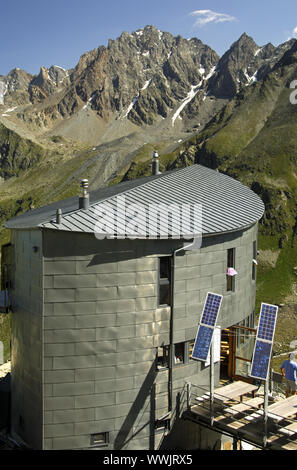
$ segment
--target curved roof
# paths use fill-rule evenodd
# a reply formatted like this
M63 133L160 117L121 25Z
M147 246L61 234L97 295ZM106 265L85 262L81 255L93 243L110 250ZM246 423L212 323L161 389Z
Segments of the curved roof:
M263 203L259 197L245 185L226 175L200 165L195 165L144 178L138 179L90 192L90 204L88 209L79 209L78 197L73 197L23 214L12 219L5 224L7 228L16 229L41 227L51 229L77 232L98 233L102 232L105 236L127 238L133 234L136 238L162 237L167 238L166 234L182 237L185 233L184 227L192 232L197 226L197 215L202 207L202 226L200 232L205 235L215 234L236 231L252 225L262 217L265 208ZM59 207L62 211L62 224L56 224L56 211ZM152 215L157 207L160 217L154 219Z

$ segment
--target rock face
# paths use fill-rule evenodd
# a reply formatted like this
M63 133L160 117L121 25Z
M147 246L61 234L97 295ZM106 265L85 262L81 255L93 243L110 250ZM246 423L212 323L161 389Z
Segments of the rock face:
M107 46L101 46L85 53L73 69L65 70L59 66L41 67L39 74L34 76L20 69L14 69L6 76L0 78L0 122L3 127L0 133L0 148L1 174L6 178L18 174L17 165L27 168L33 163L40 160L40 151L27 144L15 151L11 143L19 135L33 142L47 145L48 139L58 136L92 146L102 146L100 151L108 165L104 169L104 180L101 166L96 176L101 185L130 163L135 154L147 143L154 145L161 141L167 152L173 151L180 141L201 132L211 120L223 126L235 114L241 99L241 94L254 94L254 87L267 80L276 68L280 69L296 59L295 55L297 41L293 39L277 47L270 44L260 47L245 32L221 58L209 47L196 38L186 39L163 32L151 25L131 33L123 32L119 38L109 41ZM225 148L221 141L215 149L203 147L207 164L215 166L227 156L238 129L226 137L226 154L220 155L216 148ZM269 98L269 87L264 90L268 98L261 117L255 117L255 129L246 135L246 141L259 130L273 108L274 98ZM3 140L9 134L9 145ZM231 153L238 153L235 146Z
M275 48L271 43L259 48L252 38L244 33L221 58L209 47L196 38L187 40L179 36L175 37L152 26L148 26L132 33L123 32L119 38L109 41L107 47L101 46L82 55L75 68L67 71L60 67L42 68L36 77L16 68L5 77L0 77L0 104L8 106L33 105L23 109L18 109L17 118L32 130L32 125L39 133L53 129L59 125L59 134L68 126L61 123L65 120L77 116L82 110L90 115L95 128L98 122L107 124L113 121L127 121L138 127L152 125L166 119L172 127L177 125L185 130L194 130L204 126L223 105L245 87L263 79L281 58L297 41L292 40ZM73 137L77 136L77 126L73 126Z
M115 114L118 119L128 118L137 125L152 124L157 116L166 117L176 104L185 98L191 89L199 84L204 77L218 61L218 55L210 48L197 39L185 40L179 36L175 38L169 33L163 33L151 25L143 29L130 34L124 32L117 40L110 40L107 47L101 47L83 55L71 75L72 87L63 99L61 105L67 108L67 102L80 99L98 113L101 118L108 119Z
M244 33L238 40L232 44L230 48L221 58L218 63L214 74L209 81L208 92L216 97L231 99L244 87L264 78L271 71L273 67L283 55L286 51L290 49L295 40L288 41L276 48L270 43L261 48L255 43L253 39Z

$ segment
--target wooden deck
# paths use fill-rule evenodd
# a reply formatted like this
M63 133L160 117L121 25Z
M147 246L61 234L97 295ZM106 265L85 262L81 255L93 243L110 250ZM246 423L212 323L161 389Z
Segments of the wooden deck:
M297 450L297 397L296 395L269 405L267 408L267 427L264 426L264 412L263 408L264 400L264 396L254 396L258 387L241 381L237 381L225 386L214 389L213 416L213 429L233 435L237 438L253 443L258 446L264 447L265 428L267 432L265 448L277 450ZM204 423L210 426L210 395L207 393L198 397L192 395L191 406L187 413L187 417L193 421Z

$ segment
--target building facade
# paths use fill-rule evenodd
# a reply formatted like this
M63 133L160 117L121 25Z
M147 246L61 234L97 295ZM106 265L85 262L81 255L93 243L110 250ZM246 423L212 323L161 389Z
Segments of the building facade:
M56 450L61 449L155 449L166 446L182 448L181 433L174 431L174 424L182 414L186 382L204 386L209 380L209 369L203 362L191 360L191 353L207 291L224 295L217 325L224 329L241 322L252 315L254 310L256 282L253 262L257 240L258 221L263 213L263 203L245 187L244 207L250 206L250 220L230 230L203 234L201 249L187 250L183 239L97 239L91 231L67 230L60 221L58 225L43 211L18 217L8 224L12 231L12 318L12 430L34 449ZM207 168L207 176L217 179L223 176ZM228 266L235 268L238 274L232 277L226 275ZM215 381L220 379L220 363L215 364ZM82 209L72 209L67 214L80 214ZM144 188L151 198L152 192L148 183ZM136 189L125 186L127 196ZM191 446L198 446L193 432ZM194 171L204 172L203 168L196 164ZM187 176L192 179L196 176L188 171ZM232 202L234 207L239 200L235 198ZM89 208L97 204L91 200ZM162 183L162 174L156 181ZM147 180L156 182L155 177ZM178 435L178 443L173 440ZM212 191L218 191L218 185Z

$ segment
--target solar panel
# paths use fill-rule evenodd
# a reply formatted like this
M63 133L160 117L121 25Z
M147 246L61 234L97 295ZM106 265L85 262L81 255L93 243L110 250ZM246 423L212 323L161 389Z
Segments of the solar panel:
M277 316L278 306L262 303L261 306L259 322L252 363L251 372L250 376L258 379L267 380L269 364L271 355Z
M262 303L259 323L257 335L258 338L264 339L269 341L273 341L274 331L275 329L276 319L278 307L271 305Z
M209 351L220 307L221 306L222 296L217 294L212 293L208 293L205 302L200 322L197 333L193 350L192 355L192 359L206 361Z
M265 380L267 379L269 363L271 354L272 347L272 343L263 341L257 340L255 346L253 359L251 371L251 376L259 379Z
M191 358L194 359L206 361L211 343L213 335L214 330L215 329L200 325L199 326L194 346Z
M222 296L217 294L208 293L206 299L201 319L201 324L202 324L214 327L216 322L218 313L220 306L222 298Z

